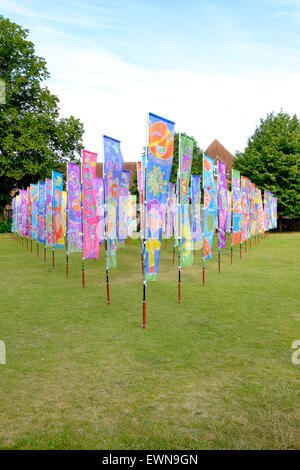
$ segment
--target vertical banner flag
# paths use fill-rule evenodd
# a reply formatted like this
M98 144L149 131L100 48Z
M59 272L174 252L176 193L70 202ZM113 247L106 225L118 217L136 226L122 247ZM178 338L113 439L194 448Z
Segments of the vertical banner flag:
M127 237L128 232L127 221L127 210L129 190L130 176L130 171L122 171L120 185L118 200L117 211L117 238L118 242L123 242Z
M52 171L52 187L53 195L52 193L53 215L53 245L55 249L63 249L65 248L63 228L62 217L62 204L63 182L63 178L61 173L56 171Z
M166 238L172 238L173 236L174 230L175 210L175 184L171 183L169 183L169 189L167 203L167 223Z
M67 194L68 200L67 204L68 206L68 217L67 222L68 226L67 230L68 234L68 253L78 252L82 251L82 231L81 208L81 194L80 171L80 166L69 162L67 165L67 186L68 190Z
M256 222L255 229L255 234L256 236L259 232L259 191L257 187L255 187L255 193L254 197L255 203L255 218Z
M265 225L265 230L268 231L271 227L271 219L270 200L270 192L267 190L265 190L264 193L264 207Z
M181 266L189 266L193 264L193 246L191 228L189 213L189 204L191 196L191 191L189 186L190 180L192 161L193 155L194 139L184 134L181 134L181 139L179 160L180 170L180 180L181 184L180 191L180 222L181 226L180 261Z
M228 205L227 214L226 231L227 233L231 233L231 229L232 211L232 192L227 190L227 197Z
M261 189L258 189L258 232L261 236L264 233L265 229L265 217L262 199Z
M256 218L255 201L255 184L251 182L250 183L250 229L250 233L251 237L256 235L256 226L257 222Z
M277 228L277 197L273 197L273 228Z
M31 184L30 187L31 210L31 238L37 240L38 238L38 185L36 184Z
M16 209L15 202L16 204L16 199L15 196L12 200L12 217L11 232L14 233L15 233L16 229L15 228L16 224L15 219L16 221Z
M173 158L174 142L174 123L151 113L148 114L148 139L147 162L146 185L147 209L146 224L146 244L145 257L146 279L150 281L155 281L157 277L160 253L163 221L167 199L167 194Z
M192 230L193 242L202 242L202 235L200 215L201 193L201 175L191 175L191 193L192 215Z
M50 179L46 179L45 185L46 185L45 189L46 193L45 200L45 246L48 247L52 247L53 243L53 223L52 202L52 180Z
M242 209L241 232L241 242L247 242L248 238L249 231L250 217L249 190L249 180L247 177L241 176L241 203Z
M97 231L97 207L96 184L96 172L97 154L84 150L82 152L82 185L83 227L83 254L84 258L99 258L99 241Z
M31 198L31 191L30 187L31 186L27 187L27 195L28 213L27 217L28 223L28 228L27 232L28 238L31 238L32 235L31 230L32 209Z
M240 241L241 229L241 220L242 216L241 201L241 180L239 171L233 169L232 172L232 245L239 245Z
M214 169L214 160L205 154L203 156L203 178L204 200L204 258L211 259L212 255L211 251L215 227L218 225L217 216L218 211L217 208L217 192L215 186L213 171Z
M143 167L142 162L137 162L137 181L139 197L139 205L140 225L140 234L142 239L143 237L144 232L143 215L143 208L144 210L143 203L143 194L144 178Z
M105 183L105 201L107 208L107 227L108 249L108 267L116 267L116 240L117 208L119 192L123 167L123 159L120 146L120 141L117 140L104 135L103 137L104 143L104 157Z
M128 196L127 205L127 212L128 232L128 236L132 236L132 232L136 232L137 228L136 217L136 196L134 195L129 194Z
M27 190L21 190L20 194L21 198L21 234L22 236L26 236L28 232L28 216L27 203L28 205L27 196Z
M61 210L62 216L62 223L64 238L66 235L66 231L67 213L66 215L67 207L67 191L63 191L62 194L62 206Z
M217 162L218 168L218 192L219 226L218 236L219 240L219 248L226 248L226 236L225 238L227 220L228 214L228 199L226 179L226 165L219 161Z
M46 201L45 184L44 182L38 182L39 194L39 208L38 217L39 221L38 228L38 241L42 243L45 243L45 205Z
M104 242L105 221L104 218L104 180L101 178L96 177L96 185L97 207L97 235L100 244L103 244Z

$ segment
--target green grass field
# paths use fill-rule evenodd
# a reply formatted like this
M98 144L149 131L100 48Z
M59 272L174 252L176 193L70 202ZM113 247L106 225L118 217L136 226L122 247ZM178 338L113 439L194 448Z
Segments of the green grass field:
M55 271L51 266L50 250L45 265L42 254L28 253L7 234L0 237L1 266L1 298L0 339L6 343L6 365L0 365L0 449L275 449L300 449L300 366L291 364L292 342L300 338L300 233L272 234L247 252L240 262L237 248L232 267L228 250L222 253L222 273L218 274L216 252L213 260L207 262L206 287L202 287L202 258L198 251L193 268L183 268L182 305L177 304L177 267L172 265L171 243L166 251L162 250L158 282L148 284L147 329L142 330L142 291L139 244L133 241L118 253L118 268L110 271L111 287L111 306L106 306L104 252L102 247L99 260L86 260L86 289L81 288L81 255L70 255L70 279L65 278L65 253L57 253Z

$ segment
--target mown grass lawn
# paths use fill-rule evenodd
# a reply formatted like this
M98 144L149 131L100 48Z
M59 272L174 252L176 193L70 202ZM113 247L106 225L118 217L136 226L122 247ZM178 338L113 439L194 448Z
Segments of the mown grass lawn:
M222 252L222 273L218 274L216 257L207 263L206 286L202 286L202 259L198 251L193 268L183 268L182 305L177 304L177 267L173 266L170 241L167 251L162 250L158 283L148 284L148 329L142 330L141 306L142 294L139 243L133 241L118 253L118 268L111 271L111 306L106 305L104 252L102 247L99 260L86 260L86 289L81 288L80 255L71 255L69 280L65 278L64 253L56 253L56 269L52 271L50 253L45 265L41 253L39 258L11 239L9 234L0 236L1 272L0 339L6 342L7 364L0 366L0 448L5 449L272 449L300 448L300 366L291 364L292 342L300 337L300 233L273 234L246 252L240 262L237 250L231 267L229 251Z

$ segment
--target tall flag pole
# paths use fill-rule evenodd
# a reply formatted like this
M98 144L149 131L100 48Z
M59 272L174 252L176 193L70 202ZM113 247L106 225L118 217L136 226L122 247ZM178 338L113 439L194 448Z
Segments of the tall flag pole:
M179 253L178 260L178 302L181 303L181 276L182 266L189 266L193 264L193 246L189 215L189 187L193 154L194 139L184 134L179 134L179 179L178 183L179 205L179 236L178 249Z
M144 242L143 241L143 233L144 229L143 224L143 167L142 162L137 162L137 180L138 186L139 200L139 204L140 226L140 240L141 258L142 276L144 273L143 249Z
M149 112L147 124L147 134L145 168L146 168L145 191L146 210L145 217L144 265L146 269L144 274L143 289L143 327L146 326L145 320L146 316L146 281L155 281L157 277L161 245L163 222L168 193L168 187L173 159L174 145L174 122L168 120L153 114Z
M117 208L123 168L123 159L120 146L120 141L105 135L103 137L103 172L105 192L106 220L106 275L107 297L107 304L110 304L109 287L109 268L116 267L116 254L117 248L116 244L117 230Z
M228 213L228 196L226 180L226 165L218 160L217 164L218 168L218 209L219 209L218 213L219 217L218 232L218 270L220 274L221 258L221 248L226 248L226 225Z
M203 248L203 285L205 285L205 259L212 259L212 246L215 227L218 225L217 220L218 211L217 210L217 192L215 186L213 171L214 167L214 160L205 154L203 154L203 177L204 199L204 225Z
M148 154L149 132L150 117L148 113L146 124L146 138L145 155L143 169L143 203L144 201L143 210L144 233L143 236L143 289L142 312L142 328L145 329L146 327L146 288L147 284L146 277L146 249L147 227L148 220L147 207L147 176Z
M181 229L181 165L182 167L181 160L181 133L179 133L179 149L178 153L179 157L178 171L177 186L177 191L178 197L177 195L178 205L178 302L181 303L181 240L182 236ZM175 236L174 238L174 249L175 247Z

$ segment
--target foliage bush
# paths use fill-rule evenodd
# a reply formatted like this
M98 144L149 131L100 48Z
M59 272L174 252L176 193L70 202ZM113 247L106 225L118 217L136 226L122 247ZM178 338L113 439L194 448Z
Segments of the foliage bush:
M5 219L0 219L0 233L4 233L11 232L11 221L9 219L3 218Z

